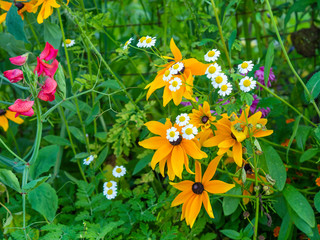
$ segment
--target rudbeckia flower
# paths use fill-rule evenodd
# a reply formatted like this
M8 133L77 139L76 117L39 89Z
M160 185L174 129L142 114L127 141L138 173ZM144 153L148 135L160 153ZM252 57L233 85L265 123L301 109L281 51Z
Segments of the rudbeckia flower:
M38 0L34 7L36 10L42 3L42 5L37 18L37 22L40 24L43 23L43 20L48 18L48 17L52 15L53 11L53 8L58 8L61 6L55 1L57 0ZM69 3L69 0L68 1Z
M210 128L211 125L215 120L216 119L213 115L212 117L209 104L206 100L203 105L203 107L199 105L198 110L194 109L192 109L192 113L190 115L189 113L190 119L190 124L193 124L195 127L200 128L203 130Z
M165 106L172 98L170 99L168 88L169 82L168 82L171 78L172 73L171 70L176 74L182 74L180 78L182 79L183 85L188 85L182 87L178 95L173 98L175 104L177 105L181 103L182 96L189 100L196 101L192 97L193 76L204 75L209 64L204 64L200 62L194 58L187 59L183 59L181 53L179 49L176 45L173 39L171 39L170 48L174 58L165 56L162 58L168 59L168 63L161 66L163 69L159 71L157 75L153 81L144 88L148 90L146 98L148 100L152 93L156 90L160 88L165 87L163 98L163 105ZM142 46L145 39L141 38L139 41L138 46ZM181 68L180 71L175 71L178 69L170 68L176 64L178 64L177 67ZM169 75L171 77L168 79ZM180 67L183 66L183 68Z
M274 130L266 130L267 119L261 118L262 112L257 112L248 118L248 114L250 109L247 105L246 111L242 111L240 118L234 113L232 113L230 119L226 114L222 114L222 118L214 124L217 129L215 132L215 136L209 139L202 144L206 147L218 146L219 148L218 155L222 155L228 151L232 146L232 152L234 159L235 163L240 167L242 166L242 142L247 138L249 138L248 126L250 126L250 132L255 138L268 136L272 134ZM247 125L246 118L248 122ZM233 121L229 120L232 119Z
M188 155L195 159L199 159L206 158L207 154L200 150L198 140L194 139L188 140L182 137L182 131L181 127L177 124L172 125L171 121L167 119L165 124L159 123L161 122L152 121L145 123L145 125L149 131L159 136L152 137L143 141L139 142L139 145L145 148L149 149L153 149L157 150L153 156L151 163L151 167L154 169L159 162L160 173L164 176L164 170L166 163L168 169L167 173L170 180L174 180L175 176L177 176L182 179L183 165L189 173L194 174L189 167L189 162Z
M8 131L9 124L8 119L18 124L21 124L25 121L19 117L15 117L15 115L16 113L9 110L0 109L0 125L6 133L7 129Z
M245 78L241 79L239 85L240 85L240 89L244 92L248 92L256 87L256 80L255 82L251 76L250 79L247 75Z
M235 187L235 185L226 183L219 180L211 180L215 173L219 162L222 156L218 156L209 163L206 171L202 178L201 167L200 162L196 161L195 164L195 181L186 180L179 183L171 183L171 185L182 192L172 201L171 207L177 206L183 204L182 211L181 220L185 219L187 224L191 229L200 211L203 204L208 215L212 218L214 217L209 197L207 192L214 194L219 194L224 193Z
M24 18L23 13L26 11L30 13L33 12L34 12L34 6L37 1L38 0L32 0L28 2L23 2L27 0L20 0L22 1L17 1L16 0L15 5L18 9L18 13L21 17L23 21ZM10 9L12 5L12 2L2 1L0 1L0 9L2 9L8 12ZM7 14L8 13L3 13L5 14L0 15L0 23L4 22L6 18Z

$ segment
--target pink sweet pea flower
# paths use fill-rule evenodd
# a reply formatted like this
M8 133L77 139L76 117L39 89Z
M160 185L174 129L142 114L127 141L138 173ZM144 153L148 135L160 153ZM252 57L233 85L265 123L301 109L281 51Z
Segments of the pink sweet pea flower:
M42 51L40 55L40 59L43 60L48 61L56 58L58 51L58 49L54 49L52 45L51 44L47 42L45 47L43 51Z
M34 114L34 110L32 108L34 101L31 101L18 99L14 102L15 103L8 108L8 109L13 112L16 112L15 118L16 117L20 116L18 115L28 116L32 116Z
M15 83L23 79L24 78L23 73L20 69L14 69L12 70L8 70L4 72L3 73L6 78L12 83Z
M36 73L37 71L38 76L42 75L47 76L51 78L53 78L54 75L58 67L59 63L56 59L50 64L46 63L38 57L37 58L37 65L35 69L34 68L34 73Z
M9 59L12 64L19 66L21 66L25 64L28 58L28 54L25 54L23 55L10 58Z
M55 95L54 95L56 91L57 83L53 78L47 78L45 82L41 89L41 90L38 95L38 98L44 101L50 101L50 102L54 100L55 99Z

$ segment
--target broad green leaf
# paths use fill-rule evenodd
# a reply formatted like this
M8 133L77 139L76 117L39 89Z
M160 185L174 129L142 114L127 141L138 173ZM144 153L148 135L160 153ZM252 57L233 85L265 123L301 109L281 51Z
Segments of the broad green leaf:
M287 202L290 206L301 219L304 220L312 229L315 225L315 216L312 208L306 198L297 190L292 186L287 184L283 191L283 194Z
M237 30L235 29L234 29L231 34L228 40L228 44L229 54L231 57L231 53L232 47L236 38L237 34Z
M286 213L286 214L282 220L281 227L280 225L280 230L278 238L278 240L289 240L292 234L293 226L292 221L291 221L289 213Z
M320 212L320 191L315 195L314 200L314 204L317 211Z
M301 119L301 115L300 115L296 117L293 128L293 132L290 138L286 153L286 162L289 163L289 150L294 139L296 135L297 131L299 127L299 124Z
M71 145L70 141L62 137L53 135L48 135L43 138L48 142L52 144L56 144L60 146L71 146Z
M0 169L0 182L1 182L5 185L10 187L16 191L20 193L21 193L21 190L20 185L18 179L14 173L10 170L6 169Z
M242 101L246 103L247 105L251 106L254 99L252 95L252 94L244 92L242 92L240 93L241 101Z
M45 42L49 42L54 48L59 49L61 45L62 34L61 31L60 27L56 24L52 23L51 24L49 20L45 20L43 24L44 24L44 38Z
M41 214L47 219L52 222L54 218L55 217L58 206L58 198L55 189L54 189L47 183L46 183L41 184L41 185L29 192L28 197L29 202L34 210L38 211Z
M302 154L300 158L300 162L302 163L308 160L309 160L315 156L316 156L319 151L319 149L317 148L312 148L310 149L309 149Z
M106 159L108 155L109 151L109 145L107 145L99 154L99 155L95 163L94 168L97 170Z
M45 176L32 181L27 184L23 187L23 189L25 192L29 192L36 188L46 181L47 179L51 177L51 175L47 176Z
M268 170L269 173L272 178L276 181L275 186L278 190L282 191L285 185L287 174L284 164L277 152L272 146L265 144L263 144L263 152L265 157Z
M266 88L268 85L268 81L271 67L273 62L274 56L274 41L270 42L268 47L265 61L264 76L264 81Z
M311 227L303 220L288 206L287 210L288 210L290 217L295 226L307 235L309 236L307 237L312 237L313 235L313 231Z
M319 96L320 92L320 71L316 73L309 79L309 80L306 85L307 89L308 89L310 94L311 94L312 99L310 99L306 93L305 91L305 96L308 102L309 102L313 99L315 99Z
M13 57L16 56L21 55L27 52L27 51L25 48L24 42L19 40L16 40L13 35L12 35L9 33L0 33L0 49L4 49L9 55Z
M223 205L222 203L224 215L226 216L230 215L234 212L235 212L240 202L241 198L225 197L223 199ZM240 186L236 186L236 187L232 189L227 192L229 194L236 195L240 195L242 194Z
M8 32L12 34L17 40L22 40L26 42L28 42L25 36L24 27L24 23L21 17L18 13L18 9L13 3L7 14L6 19L6 24Z
M85 125L88 126L92 121L98 117L100 109L100 105L98 101L91 110L91 111L86 120L85 121Z
M154 153L150 154L149 154L144 157L138 161L138 162L135 167L132 175L134 175L141 171L143 168L147 166L150 161L151 163L151 161L153 154Z
M296 134L296 143L299 149L304 150L306 141L307 141L307 139L312 128L309 126L307 126L299 125L299 127Z
M64 74L62 65L59 62L59 65L57 71L55 75L55 79L57 83L57 92L59 96L63 99L67 98L66 97L66 85L65 76Z
M242 238L240 233L234 230L230 229L226 229L219 231L228 237L232 239L240 239Z
M319 126L313 130L314 132L315 137L318 142L320 142L320 126Z
M98 85L100 86L97 87L103 87L107 89L114 89L116 90L121 88L117 82L116 80L108 80L104 82Z
M59 145L50 145L40 149L38 156L36 160L30 167L30 175L32 179L35 179L43 173L47 172L50 168L54 166L56 161L59 149Z
M70 126L69 129L72 134L76 139L82 143L86 143L85 142L84 136L80 129L77 128L73 126Z

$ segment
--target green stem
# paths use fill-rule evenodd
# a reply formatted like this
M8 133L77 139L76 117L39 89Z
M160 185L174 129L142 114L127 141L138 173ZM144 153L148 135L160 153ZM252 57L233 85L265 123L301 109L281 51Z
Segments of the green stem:
M319 117L320 117L320 111L314 100L305 84L304 83L303 81L297 73L293 66L291 62L284 46L280 35L276 24L274 18L272 10L270 5L269 0L266 0L268 11L269 12L271 21L274 28L279 42L281 46L281 48L289 66L291 70L298 80L304 89L306 93L314 107Z
M243 26L244 32L243 30L245 40L246 48L246 59L251 59L252 54L251 53L251 40L249 38L249 31L248 18L246 14L243 14L242 16ZM244 2L244 12L247 12L248 0L246 0ZM250 1L252 0L249 0Z
M34 30L33 26L30 22L28 18L28 16L25 17L25 18L32 33L36 41L38 46L40 47L41 45L40 40L39 42L38 36Z
M3 141L0 137L0 142L6 149L9 153L10 153L16 158L20 161L23 161L21 162L26 163L26 161L25 161L11 150Z
M226 55L230 70L232 69L231 61L230 60L228 50L223 36L222 29L219 18L218 13L218 11L215 5L214 0L211 0L211 2L215 16L219 31L220 35L224 50L225 54Z

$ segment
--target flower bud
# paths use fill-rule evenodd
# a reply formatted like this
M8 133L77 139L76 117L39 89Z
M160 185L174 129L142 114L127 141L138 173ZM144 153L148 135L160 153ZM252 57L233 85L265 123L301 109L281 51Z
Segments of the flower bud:
M15 69L11 70L8 70L4 72L3 73L4 77L6 77L11 83L15 83L18 82L24 78L23 73L20 69Z
M267 185L263 186L263 190L266 192L267 191L270 189L269 186L265 186Z
M25 64L28 58L28 54L23 54L25 55L22 55L10 58L9 59L12 64L19 66L21 66Z
M256 186L254 186L254 190L255 192L259 192L260 190L260 186L258 185Z
M257 150L254 152L258 155L262 155L264 153L261 151Z
M257 130L258 129L262 129L263 125L259 123L257 124L256 125Z
M266 176L266 180L273 185L277 182L268 174Z

